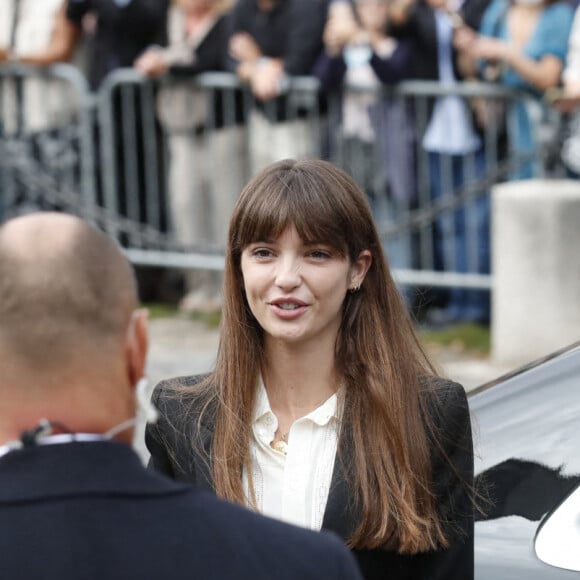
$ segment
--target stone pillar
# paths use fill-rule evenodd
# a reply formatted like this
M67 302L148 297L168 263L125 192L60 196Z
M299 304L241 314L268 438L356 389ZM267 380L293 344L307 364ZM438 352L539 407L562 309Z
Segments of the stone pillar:
M492 311L492 357L497 363L513 365L523 364L580 339L580 181L566 180L527 180L496 185L492 191L492 266L493 278Z

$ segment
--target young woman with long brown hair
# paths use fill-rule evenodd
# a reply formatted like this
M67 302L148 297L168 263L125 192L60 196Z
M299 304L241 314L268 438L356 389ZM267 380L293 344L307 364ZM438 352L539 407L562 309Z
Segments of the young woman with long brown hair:
M231 219L226 260L221 338L215 370L206 376L181 377L158 384L153 398L161 413L159 422L147 428L146 440L151 454L150 466L175 478L261 512L302 526L336 531L354 551L366 578L465 579L473 578L473 509L471 499L473 464L470 419L463 387L438 377L415 336L412 323L390 273L364 193L347 174L328 162L285 160L269 166L251 180L241 193Z

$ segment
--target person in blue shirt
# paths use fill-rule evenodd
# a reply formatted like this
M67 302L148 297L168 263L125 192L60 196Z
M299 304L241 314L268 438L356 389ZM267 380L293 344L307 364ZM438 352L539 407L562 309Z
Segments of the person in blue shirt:
M559 84L565 64L569 38L573 19L573 9L568 2L543 0L519 0L512 2L505 0L493 0L484 14L478 35L463 42L465 49L470 55L474 64L482 71L491 62L497 71L497 81L508 87L522 90L538 101L545 91ZM529 112L529 103L523 99L509 105L506 116L507 132L512 154L519 156L520 161L510 177L514 179L523 179L538 176L540 167L536 158L538 151L535 132L535 123Z

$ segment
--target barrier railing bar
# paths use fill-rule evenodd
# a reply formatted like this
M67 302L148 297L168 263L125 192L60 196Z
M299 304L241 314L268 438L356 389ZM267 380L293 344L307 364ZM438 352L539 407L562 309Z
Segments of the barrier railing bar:
M131 246L127 251L134 262L189 268L223 269L223 256L211 253L208 248L184 252L173 251L169 236L160 232L159 168L157 164L158 145L154 119L154 83L144 80L138 72L131 69L120 69L107 77L96 95L91 94L82 74L72 65L56 65L47 69L26 68L22 73L0 66L0 77L12 75L15 79L36 74L68 79L80 96L78 137L81 159L80 197L66 179L67 192L55 192L56 182L47 194L48 198L59 199L69 207L93 216L116 238L121 233L128 234ZM530 158L524 155L514 156L496 167L498 123L492 122L484 133L486 157L492 160L492 168L482 177L458 189L453 188L449 167L445 168L442 199L431 200L428 156L422 149L419 137L415 145L417 157L419 210L406 202L397 206L396 222L380 225L380 234L386 240L399 237L410 248L412 235L418 235L421 263L427 270L394 269L396 278L402 284L491 288L492 275L434 271L432 255L432 230L435 218L449 212L454 227L453 212L463 206L476 203L481 195L486 195L493 184ZM509 101L522 98L522 93L501 86L478 82L443 84L434 82L406 81L394 87L381 88L379 92L394 98L412 100L418 127L427 127L427 99L453 94L466 99L477 97ZM295 119L302 110L314 134L322 136L321 117L317 102L319 82L311 77L288 78L285 86L288 108L285 112L289 121ZM187 81L187 86L209 92L225 91L222 102L228 103L222 119L228 124L235 120L235 91L241 90L245 111L253 110L255 104L250 92L231 73L205 73ZM35 167L37 174L26 175L22 166L12 159L2 171L3 183L16 179L29 190L44 195L50 175L42 176L42 167ZM116 135L114 103L119 90L123 101L122 136ZM100 127L101 165L97 168L92 133L95 113ZM120 216L119 193L116 188L120 175L124 181L128 218ZM140 185L140 168L136 153L137 147L142 147L146 154L144 167L145 183ZM471 265L478 262L471 222L468 250ZM103 180L103 200L96 199L95 167ZM143 120L143 144L136 141L135 124L138 116ZM123 143L124 168L119 167L113 144ZM384 179L382 173L370 176L377 191L382 187ZM333 155L340 159L343 145L339 139L333 146ZM145 187L145 207L140 207L139 187ZM465 169L474 172L474 160L468 157ZM215 128L216 124L211 106L208 127ZM176 79L160 79L160 88ZM130 106L137 98L141 104L137 110ZM148 223L139 223L143 209ZM466 220L472 220L472 212L466 210ZM355 92L368 90L348 87ZM264 110L277 105L269 102ZM104 202L105 208L97 207L99 201ZM329 120L333 105L329 104Z

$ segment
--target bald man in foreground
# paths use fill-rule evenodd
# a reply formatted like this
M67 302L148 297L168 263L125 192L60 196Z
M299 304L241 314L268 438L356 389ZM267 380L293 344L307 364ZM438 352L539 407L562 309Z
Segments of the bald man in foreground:
M77 218L63 214L37 213L12 220L0 227L0 579L71 579L211 579L294 580L360 579L356 564L337 538L289 526L226 503L146 470L130 446L137 408L136 387L144 373L147 345L146 313L138 309L134 273L116 245L101 232Z

